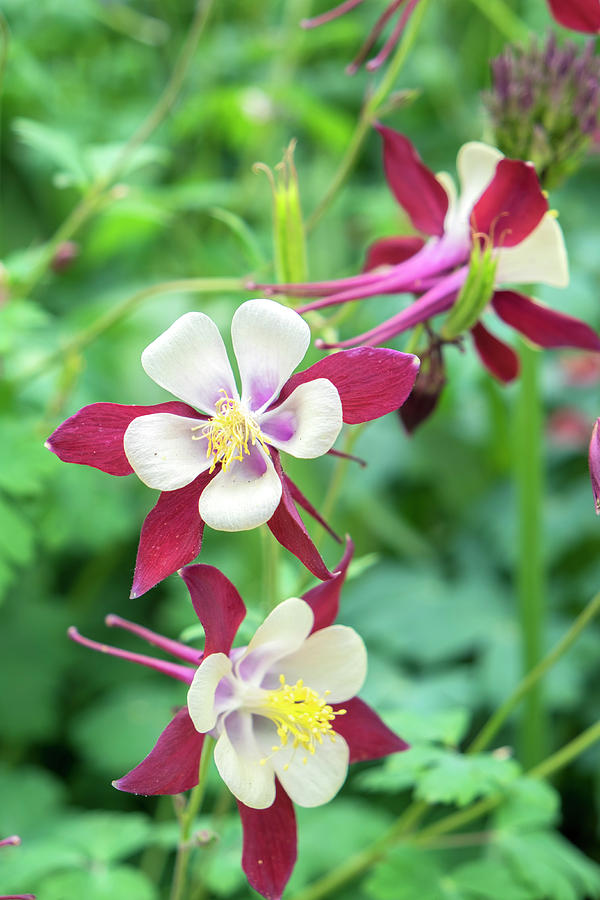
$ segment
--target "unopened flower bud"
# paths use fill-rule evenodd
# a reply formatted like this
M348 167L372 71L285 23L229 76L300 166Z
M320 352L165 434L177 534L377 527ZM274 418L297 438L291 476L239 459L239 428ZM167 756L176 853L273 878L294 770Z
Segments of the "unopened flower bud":
M510 46L499 56L491 61L493 88L482 96L491 118L496 144L508 157L533 161L544 188L553 188L580 166L596 130L600 100L600 60L594 52L594 42L590 41L581 51L573 42L566 42L560 47L552 33L543 43L533 40L529 47Z
M77 257L79 254L79 245L72 241L65 241L59 245L52 259L51 266L53 270L58 273L66 270Z

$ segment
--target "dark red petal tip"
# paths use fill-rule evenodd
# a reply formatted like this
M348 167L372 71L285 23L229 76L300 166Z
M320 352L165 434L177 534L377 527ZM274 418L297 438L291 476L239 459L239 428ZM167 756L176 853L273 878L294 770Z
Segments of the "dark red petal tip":
M251 886L267 900L280 900L294 867L297 856L297 839L295 813L292 802L280 784L276 781L276 796L273 804L267 809L252 809L237 801L243 829L243 843L242 866Z
M205 735L197 732L190 718L186 707L180 710L160 735L154 748L140 764L123 777L113 782L113 786L121 791L145 795L155 795L176 794L193 788L198 782L199 765Z
M314 587L304 594L302 599L309 604L314 614L312 633L333 624L338 615L341 589L342 589L353 554L354 548L352 540L347 535L345 552L332 578Z
M546 348L566 348L570 347L595 351L600 351L600 338L596 332L582 321L563 313L558 312L515 291L496 291L492 299L492 304L498 316L534 343Z
M548 209L548 201L542 190L534 166L530 163L505 158L499 161L493 178L473 208L471 216L471 226L475 232L490 236L494 246L511 247L521 243L537 226Z
M350 751L350 763L378 759L387 755L408 749L409 745L386 725L372 708L363 701L356 697L338 706L342 706L346 711L346 715L335 717L335 731L341 735L347 741Z
M132 598L138 597L153 587L164 578L174 573L193 560L200 552L204 525L199 513L198 505L200 494L213 476L205 472L188 485L178 490L161 493L157 503L147 516L142 527L131 594Z
M406 212L415 228L428 235L442 236L444 231L444 222L448 206L448 197L444 189L431 170L425 166L414 146L405 136L381 124L375 124L376 128L383 140L384 150L384 168L389 187L399 203Z
M548 0L549 7L556 21L565 27L585 33L600 33L600 3L596 0Z
M184 567L179 572L189 591L194 609L205 631L205 643L204 654L208 655L216 652L229 653L236 633L246 614L246 608L236 588L219 570L211 566L199 564Z
M498 379L506 383L512 381L519 373L520 367L519 358L513 349L493 335L479 322L472 329L475 347L484 365Z

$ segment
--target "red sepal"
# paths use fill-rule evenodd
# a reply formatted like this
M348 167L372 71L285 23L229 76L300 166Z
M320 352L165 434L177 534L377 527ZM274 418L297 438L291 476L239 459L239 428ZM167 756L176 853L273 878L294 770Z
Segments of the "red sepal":
M196 410L184 403L176 400L152 406L139 406L108 403L97 403L84 407L60 425L47 440L46 446L63 461L91 466L112 475L121 476L131 474L133 470L124 454L123 441L124 433L134 419L146 415L158 413L168 413L189 417L200 417Z
M286 473L282 474L294 502L310 515L329 533L331 537L339 543L341 543L341 539L333 530L292 480Z
M474 206L471 215L470 224L474 231L491 237L493 245L497 247L512 247L520 243L535 229L548 209L548 201L543 193L533 164L505 158L499 161L493 178Z
M200 516L198 506L200 495L213 476L205 471L187 486L174 491L162 492L155 506L146 517L142 527L131 594L131 598L140 596L166 577L192 561L198 555L201 546L204 524Z
M220 651L228 655L238 629L246 614L246 609L240 595L234 586L219 570L212 566L198 564L184 567L180 573L189 591L194 609L205 631L205 639L204 656Z
M314 587L305 593L302 598L308 603L314 614L314 623L311 633L331 625L337 617L339 609L339 598L353 554L354 548L352 540L347 535L345 552L332 578Z
M550 10L556 21L565 27L585 33L600 33L600 0L547 0Z
M377 123L376 128L382 137L384 146L384 167L387 182L396 199L405 211L416 229L429 235L442 236L444 232L444 222L448 207L448 195L431 170L425 166L414 146L404 135Z
M297 838L295 814L292 802L278 781L276 781L276 796L273 804L265 809L252 809L237 801L243 829L243 842L242 867L251 886L267 900L279 900L288 882L297 858Z
M485 367L497 378L506 383L510 382L519 374L520 366L519 358L513 349L490 333L479 321L472 329L475 347Z
M178 712L159 737L155 746L142 762L127 774L112 783L119 790L136 794L151 795L178 794L197 786L200 760L205 735L197 732L185 707Z
M376 241L369 247L363 271L369 271L383 265L396 265L405 261L421 250L425 243L423 239L417 236L400 236L384 238Z
M348 744L350 752L350 763L377 759L390 754L408 749L409 745L390 729L385 724L369 705L356 697L346 702L333 705L334 710L338 708L346 709L346 714L335 717L334 730L342 736Z
M292 376L284 386L278 399L279 404L300 384L319 378L325 378L331 381L339 392L342 405L343 421L349 424L357 424L375 419L397 409L403 404L413 387L419 368L419 359L415 356L390 349L366 347L362 347L330 354L304 371Z
M554 310L515 291L496 291L492 299L492 305L499 317L533 342L545 348L573 347L587 350L600 351L600 338L593 329L583 322L573 317Z

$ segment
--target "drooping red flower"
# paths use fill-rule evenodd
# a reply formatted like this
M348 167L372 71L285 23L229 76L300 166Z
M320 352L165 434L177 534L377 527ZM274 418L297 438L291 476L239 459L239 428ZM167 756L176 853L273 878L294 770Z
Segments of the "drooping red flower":
M100 402L84 408L60 425L48 440L47 447L64 461L88 465L119 477L135 472L144 483L163 492L142 527L131 596L138 596L192 560L200 551L204 524L225 531L248 530L266 522L276 538L322 580L331 575L311 539L296 508L296 504L324 524L317 511L281 468L280 452L311 459L330 451L344 422L353 424L372 420L402 406L414 383L420 362L415 356L390 350L360 349L328 356L302 372L291 375L306 353L310 340L310 327L296 312L270 300L252 300L242 304L233 317L232 337L242 384L241 397L220 334L211 319L202 313L187 313L143 351L142 364L152 379L180 399L153 406L127 406Z
M564 288L568 282L568 265L562 232L530 163L505 158L497 149L475 141L462 146L457 161L460 189L458 196L452 180L445 174L437 176L425 166L412 143L406 137L385 126L377 126L383 140L385 173L390 189L416 229L429 237L401 237L379 240L369 249L365 271L357 276L333 281L298 285L260 285L263 289L295 296L322 297L299 308L300 313L385 294L416 294L418 298L397 314L367 332L337 343L318 342L320 347L372 346L386 341L445 312L450 314L442 328L442 337L455 339L463 331L470 331L483 364L501 381L510 381L518 374L519 362L514 350L489 332L480 319L488 303L499 318L539 346L547 348L570 347L600 351L600 338L588 325L505 286L536 281ZM447 324L467 290L476 265L489 281L485 290L472 289L471 298L457 313L462 325L452 322L454 330L446 334Z
M372 709L355 696L363 681L366 665L364 645L353 629L333 624L338 612L340 593L352 554L350 541L335 576L308 591L301 599L286 600L274 609L245 648L232 648L233 640L246 611L238 592L220 571L208 565L191 565L180 571L206 634L203 653L115 616L107 617L106 624L127 629L182 662L175 663L118 649L89 640L70 628L70 637L87 647L156 669L189 685L188 705L177 712L158 739L154 749L136 768L113 783L119 790L148 795L180 793L194 787L198 781L199 764L206 732L216 738L215 761L219 772L236 797L244 833L242 865L251 885L268 900L280 898L296 861L296 826L293 801L304 806L316 806L328 801L342 785L348 763L380 758L408 746L384 724Z

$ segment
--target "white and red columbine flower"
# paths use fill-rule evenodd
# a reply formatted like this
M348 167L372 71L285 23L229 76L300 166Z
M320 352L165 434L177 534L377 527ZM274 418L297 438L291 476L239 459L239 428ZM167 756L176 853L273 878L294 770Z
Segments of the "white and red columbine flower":
M12 894L8 895L0 895L0 900L35 900L35 896L32 894ZM0 847L9 846L18 846L22 843L20 837L16 835L13 835L0 840Z
M271 900L280 898L296 861L296 827L293 803L310 808L328 802L342 787L349 763L383 757L407 747L357 695L366 674L365 645L353 629L333 624L337 615L340 592L352 554L350 543L337 573L299 598L288 599L272 610L246 647L232 648L234 636L247 611L236 589L218 569L204 565L187 566L180 573L190 592L192 603L206 633L203 653L115 616L107 617L106 624L127 629L182 661L177 663L125 651L92 641L70 628L70 637L85 646L153 668L189 685L187 705L178 712L160 736L153 750L137 767L113 784L120 790L145 795L180 793L197 785L200 758L207 733L216 739L214 758L221 776L236 798L244 831L242 866L253 888Z
M331 576L308 534L296 509L296 503L320 521L319 514L281 469L280 450L301 458L315 458L331 450L343 423L358 423L377 418L401 406L414 384L419 365L417 357L388 350L362 349L330 355L297 375L291 375L306 353L310 340L310 328L296 312L271 300L247 300L233 315L232 339L241 379L240 395L219 331L211 319L199 311L185 314L143 351L141 364L152 379L181 400L147 407L100 403L85 407L61 425L48 440L47 447L65 461L89 465L118 476L135 472L144 483L163 492L143 524L131 596L140 595L198 555L205 523L218 530L239 531L267 523L274 536L322 580Z
M334 345L321 343L321 347L379 344L453 308L468 277L474 250L487 250L494 271L488 299L495 314L530 340L542 347L573 347L600 351L600 337L585 323L554 310L516 291L500 289L503 285L536 282L562 287L568 284L568 267L562 232L530 163L505 158L497 149L479 142L466 143L458 153L457 166L460 188L458 195L450 177L444 173L437 176L424 165L412 143L404 136L380 124L378 129L383 139L385 176L393 193L417 230L428 236L427 241L417 236L384 238L370 248L364 272L357 276L323 283L263 287L300 296L322 297L298 309L303 312L384 294L411 293L421 295L401 312L369 331ZM512 349L490 333L478 317L469 326L482 361L496 377L508 382L518 374L518 358Z

